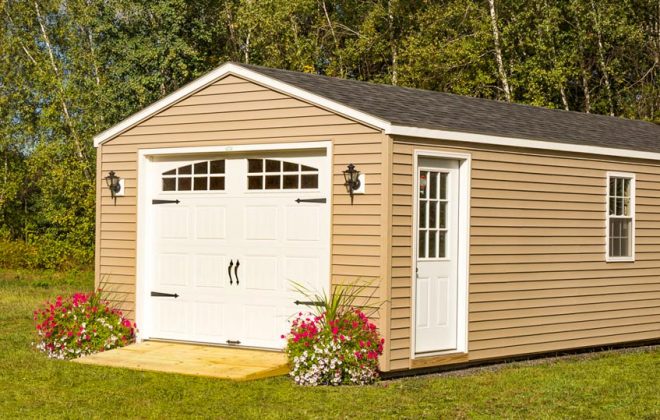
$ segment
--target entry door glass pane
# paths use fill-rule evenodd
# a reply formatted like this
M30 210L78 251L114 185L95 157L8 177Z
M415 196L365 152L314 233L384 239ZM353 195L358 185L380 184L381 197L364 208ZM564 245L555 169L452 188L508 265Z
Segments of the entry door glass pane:
M418 219L417 223L418 229L418 259L439 259L447 257L446 240L448 229L447 217L448 201L447 195L448 173L434 170L420 170L418 174L419 195L418 202Z

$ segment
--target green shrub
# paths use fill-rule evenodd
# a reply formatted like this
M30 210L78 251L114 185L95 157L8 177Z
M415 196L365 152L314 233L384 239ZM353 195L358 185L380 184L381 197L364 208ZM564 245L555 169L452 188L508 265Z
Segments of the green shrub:
M0 268L36 268L37 252L36 247L21 241L0 241Z
M33 243L29 243L19 240L0 240L0 268L21 269L19 268L36 269L47 269L68 270L78 268L89 268L93 260L93 249L82 249L69 245L65 242L58 241L45 237Z

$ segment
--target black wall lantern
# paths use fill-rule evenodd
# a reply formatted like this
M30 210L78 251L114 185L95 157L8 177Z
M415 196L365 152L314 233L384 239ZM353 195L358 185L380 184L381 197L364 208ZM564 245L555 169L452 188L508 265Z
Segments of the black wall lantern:
M347 170L343 171L345 181L345 185L349 194L351 198L351 205L353 202L354 192L360 188L361 184L359 177L360 173L359 171L355 169L355 167L352 163L347 166Z
M111 193L111 197L114 199L116 205L116 200L117 194L121 191L121 187L120 178L116 175L114 171L110 171L107 177L105 177L106 183Z

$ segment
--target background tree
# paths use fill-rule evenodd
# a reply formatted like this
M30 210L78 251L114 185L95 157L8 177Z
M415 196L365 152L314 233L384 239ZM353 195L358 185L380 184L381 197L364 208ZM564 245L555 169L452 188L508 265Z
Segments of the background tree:
M89 263L93 260L95 151L92 144L92 136L228 60L347 78L406 86L581 112L589 112L660 122L660 0L645 0L257 0L0 0L0 265L25 265L47 267ZM9 260L7 255L20 255L20 261Z

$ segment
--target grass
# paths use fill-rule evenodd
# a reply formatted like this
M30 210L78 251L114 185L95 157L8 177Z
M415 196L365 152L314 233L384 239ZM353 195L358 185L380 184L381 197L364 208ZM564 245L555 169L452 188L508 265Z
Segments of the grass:
M92 288L92 275L88 273L43 273L6 271L0 271L0 418L169 418L192 417L217 418L377 418L381 417L478 418L660 418L660 350L650 348L626 352L608 352L529 363L510 364L494 369L479 369L464 375L427 376L382 382L375 386L330 388L300 388L285 377L242 383L170 374L151 373L84 365L48 359L30 348L33 339L31 313L39 303L54 296Z

